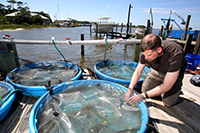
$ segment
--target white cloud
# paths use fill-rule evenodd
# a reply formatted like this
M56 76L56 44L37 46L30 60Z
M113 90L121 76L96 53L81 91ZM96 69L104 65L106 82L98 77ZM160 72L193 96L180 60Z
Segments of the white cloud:
M111 8L108 4L106 8L103 9L111 9Z

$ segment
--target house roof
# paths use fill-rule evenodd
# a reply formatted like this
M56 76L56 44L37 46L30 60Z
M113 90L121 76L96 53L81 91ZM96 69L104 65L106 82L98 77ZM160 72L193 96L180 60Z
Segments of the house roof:
M69 18L62 18L58 21L71 21L71 18L67 17Z
M19 12L21 11L16 11L18 12L14 12L6 15L5 16L15 17L14 16ZM36 13L31 13L30 12L31 16L34 16L38 14ZM44 19L50 19L48 18L43 16L39 14L41 18L42 17Z

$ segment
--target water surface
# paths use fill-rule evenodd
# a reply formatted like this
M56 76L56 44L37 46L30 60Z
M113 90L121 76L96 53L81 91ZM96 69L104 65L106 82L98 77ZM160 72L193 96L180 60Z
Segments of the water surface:
M71 41L80 40L81 40L81 34L84 34L84 40L92 40L97 39L94 34L90 35L90 28L88 27L77 27L73 28L37 28L21 30L16 30L2 31L0 32L0 36L2 36L6 34L8 34L15 39L34 40L50 40L51 42L51 38L54 37L56 42L57 41L65 41L66 38L70 38ZM85 55L81 55L81 46L79 45L57 45L58 48L67 60L73 63L78 65L82 68L93 68L94 64L98 61L104 59L105 45L84 45ZM62 56L61 56L52 43L52 45L36 44L16 44L18 55L21 58L35 62L52 61L58 61L63 60ZM106 59L115 60L123 60L132 61L133 57L133 52L134 46L131 44L115 44L113 45L109 45L107 50ZM22 66L26 62L20 62ZM132 33L133 33L135 29L132 29ZM124 27L124 32L126 31ZM119 27L118 30L120 30Z

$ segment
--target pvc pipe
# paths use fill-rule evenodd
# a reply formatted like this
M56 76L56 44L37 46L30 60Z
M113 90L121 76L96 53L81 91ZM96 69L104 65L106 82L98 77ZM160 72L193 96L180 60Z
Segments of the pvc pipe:
M98 45L106 45L105 40L103 39L101 40L92 40L76 41L69 41L71 40L63 41L53 41L57 44L55 45L95 45L93 44ZM11 40L7 39L0 39L1 44L2 42L6 43L23 44L45 44L50 45L48 44L53 44L52 41L53 40L48 41L34 40L26 40L10 39ZM141 40L142 39L132 39L134 40L126 39L107 39L107 41L108 45L115 44L136 44L134 43L140 44Z

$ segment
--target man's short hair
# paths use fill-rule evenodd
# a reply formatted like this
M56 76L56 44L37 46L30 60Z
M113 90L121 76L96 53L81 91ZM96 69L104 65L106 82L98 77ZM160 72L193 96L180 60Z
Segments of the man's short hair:
M157 35L153 34L149 34L147 35L143 38L141 42L140 47L141 52L144 52L146 50L150 50L148 49L153 50L157 50L158 47L161 47L161 40Z

